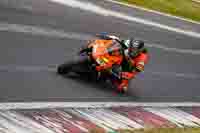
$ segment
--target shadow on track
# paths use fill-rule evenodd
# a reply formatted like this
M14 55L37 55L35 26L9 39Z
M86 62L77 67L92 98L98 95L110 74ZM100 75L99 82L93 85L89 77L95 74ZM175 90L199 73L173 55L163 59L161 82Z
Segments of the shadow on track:
M94 87L95 88L96 88L110 92L114 90L111 86L112 85L109 85L106 83L102 81L97 81L95 78L88 74L86 75L87 74L83 75L84 74L80 75L76 74L72 74L70 75L61 75L62 77L68 79L66 78L70 79L74 79L73 80L83 84L89 85Z
M127 92L128 93L122 94L118 93L115 88L113 88L112 84L101 80L99 81L96 80L92 75L86 74L79 75L77 74L67 74L65 75L59 75L63 77L63 78L70 79L71 79L78 82L79 83L89 85L97 89L99 89L108 93L112 93L114 96L127 97L131 97L135 100L139 99L138 98L134 93L136 91L131 91L135 89L129 88L132 89Z

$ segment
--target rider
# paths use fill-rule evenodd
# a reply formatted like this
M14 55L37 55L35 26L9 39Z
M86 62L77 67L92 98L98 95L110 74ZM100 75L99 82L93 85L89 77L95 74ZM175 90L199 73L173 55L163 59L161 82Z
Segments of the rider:
M118 91L126 91L128 87L128 81L133 78L135 77L138 72L143 72L144 70L144 65L147 63L148 59L148 52L146 48L144 46L144 42L140 40L134 40L133 38L125 40L120 40L118 37L114 36L107 36L107 38L105 39L116 41L121 44L122 48L121 51L123 55L123 59L124 58L121 65L117 65L112 67L110 70L111 73L120 79L121 80L116 80L115 84L118 89ZM96 69L97 71L101 71L102 67L100 66L96 66ZM103 69L107 68L104 65ZM109 68L109 63L108 66Z
M103 35L105 36L101 36L100 35L101 39L108 40L112 40L112 41L120 44L121 45L121 49L117 52L122 53L123 57L123 60L121 64L112 66L112 64L107 63L106 65L100 66L96 66L96 69L99 73L100 71L108 69L112 76L113 76L119 80L114 80L114 83L118 90L119 91L126 91L128 88L128 84L129 80L135 77L138 72L140 72L144 71L144 65L147 63L148 59L148 52L146 48L144 46L144 42L140 40L134 40L133 38L124 40L120 40L118 37L111 35Z

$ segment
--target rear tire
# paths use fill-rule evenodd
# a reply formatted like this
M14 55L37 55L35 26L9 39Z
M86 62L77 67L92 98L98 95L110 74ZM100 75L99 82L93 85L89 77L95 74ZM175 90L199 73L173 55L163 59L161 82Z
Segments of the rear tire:
M86 57L81 57L83 58L77 57L79 58L74 58L73 60L60 65L57 67L57 73L63 75L63 74L67 74L71 72L77 73L77 74L81 73L88 72L88 58Z
M62 64L58 66L57 71L57 73L62 75L65 74L69 73L71 68L71 64L69 64L65 63L67 64Z

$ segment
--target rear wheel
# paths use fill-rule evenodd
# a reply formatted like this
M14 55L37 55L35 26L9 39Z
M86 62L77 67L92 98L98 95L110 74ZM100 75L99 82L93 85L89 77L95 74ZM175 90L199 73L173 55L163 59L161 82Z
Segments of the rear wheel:
M67 74L71 72L77 73L78 74L88 72L88 66L89 66L88 62L88 58L86 57L82 58L76 58L72 61L70 61L66 63L62 64L57 67L57 73L60 74Z
M58 74L66 74L70 72L71 70L72 64L68 63L64 63L66 64L62 64L58 66L57 71Z

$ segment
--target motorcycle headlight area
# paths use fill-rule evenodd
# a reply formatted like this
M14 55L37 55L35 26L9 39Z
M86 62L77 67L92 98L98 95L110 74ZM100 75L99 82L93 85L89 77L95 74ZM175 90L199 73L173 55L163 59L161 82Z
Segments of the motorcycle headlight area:
M108 61L108 59L104 58L97 58L96 61L98 64L103 65L107 63Z

